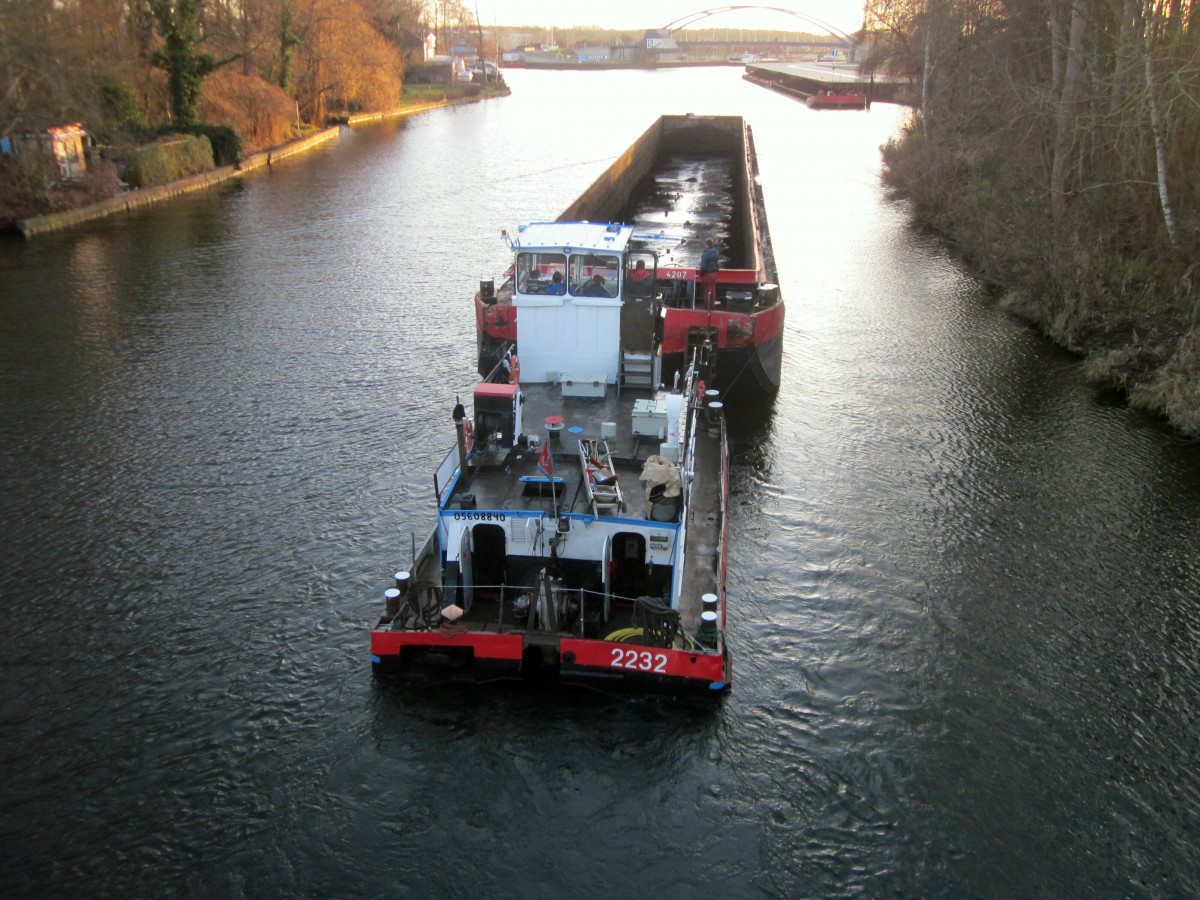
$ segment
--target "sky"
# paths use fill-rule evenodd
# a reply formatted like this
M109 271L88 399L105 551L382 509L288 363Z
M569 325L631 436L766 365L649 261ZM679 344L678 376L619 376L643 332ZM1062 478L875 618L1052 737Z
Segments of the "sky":
M710 0L573 0L463 0L468 9L477 9L481 25L516 25L537 24L562 27L592 25L619 30L642 30L661 27L691 13L728 6L752 6L752 3L721 3ZM862 26L863 0L766 0L761 5L786 9L820 20L852 34ZM817 30L807 22L786 13L763 10L738 10L710 16L691 27L796 30Z

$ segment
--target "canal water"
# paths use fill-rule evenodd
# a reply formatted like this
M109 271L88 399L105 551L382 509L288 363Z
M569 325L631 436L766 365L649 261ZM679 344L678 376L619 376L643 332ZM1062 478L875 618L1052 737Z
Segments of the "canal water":
M1010 318L938 241L908 228L904 206L880 189L878 149L902 121L896 108L819 113L741 80L734 70L510 74L513 96L344 134L339 141L233 185L27 243L0 243L0 463L4 478L0 584L5 618L0 648L0 887L2 896L346 897L1174 897L1200 894L1199 562L1200 458L1196 447L1085 385L1077 363ZM411 535L428 527L432 469L452 440L451 407L473 385L472 291L507 262L499 229L554 216L661 112L742 113L754 128L788 316L783 388L774 403L736 408L729 610L736 686L717 708L516 688L419 690L377 685L368 668L368 631L392 572L409 560Z

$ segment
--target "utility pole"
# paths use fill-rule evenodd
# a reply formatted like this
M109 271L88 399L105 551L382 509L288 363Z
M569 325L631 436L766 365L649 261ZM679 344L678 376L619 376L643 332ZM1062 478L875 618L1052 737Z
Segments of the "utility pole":
M484 48L482 27L479 15L478 6L478 0L476 0L475 5L477 32L479 63L483 75L484 85L488 83L488 75L486 63L486 57Z

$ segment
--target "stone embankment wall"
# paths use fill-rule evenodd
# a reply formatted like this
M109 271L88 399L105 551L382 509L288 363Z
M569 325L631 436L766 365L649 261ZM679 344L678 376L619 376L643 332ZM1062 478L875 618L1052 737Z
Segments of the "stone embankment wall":
M26 238L52 231L67 228L87 221L130 210L194 191L201 190L273 164L288 157L304 152L338 137L341 126L332 126L282 145L247 156L239 166L225 166L159 186L124 192L112 198L77 209L17 221L17 228ZM429 103L403 107L383 113L370 113L349 117L347 125L366 124L396 117L411 115L462 101L437 101Z

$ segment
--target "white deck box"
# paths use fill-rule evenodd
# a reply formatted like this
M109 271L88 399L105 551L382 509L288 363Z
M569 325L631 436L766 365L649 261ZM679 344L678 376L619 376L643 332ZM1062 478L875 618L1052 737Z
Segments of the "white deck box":
M563 373L560 384L563 398L582 399L603 399L606 392L607 380L605 375L601 373L584 374L572 373Z
M635 436L656 438L661 441L667 436L667 412L665 399L639 399L634 401L632 416L632 432Z

